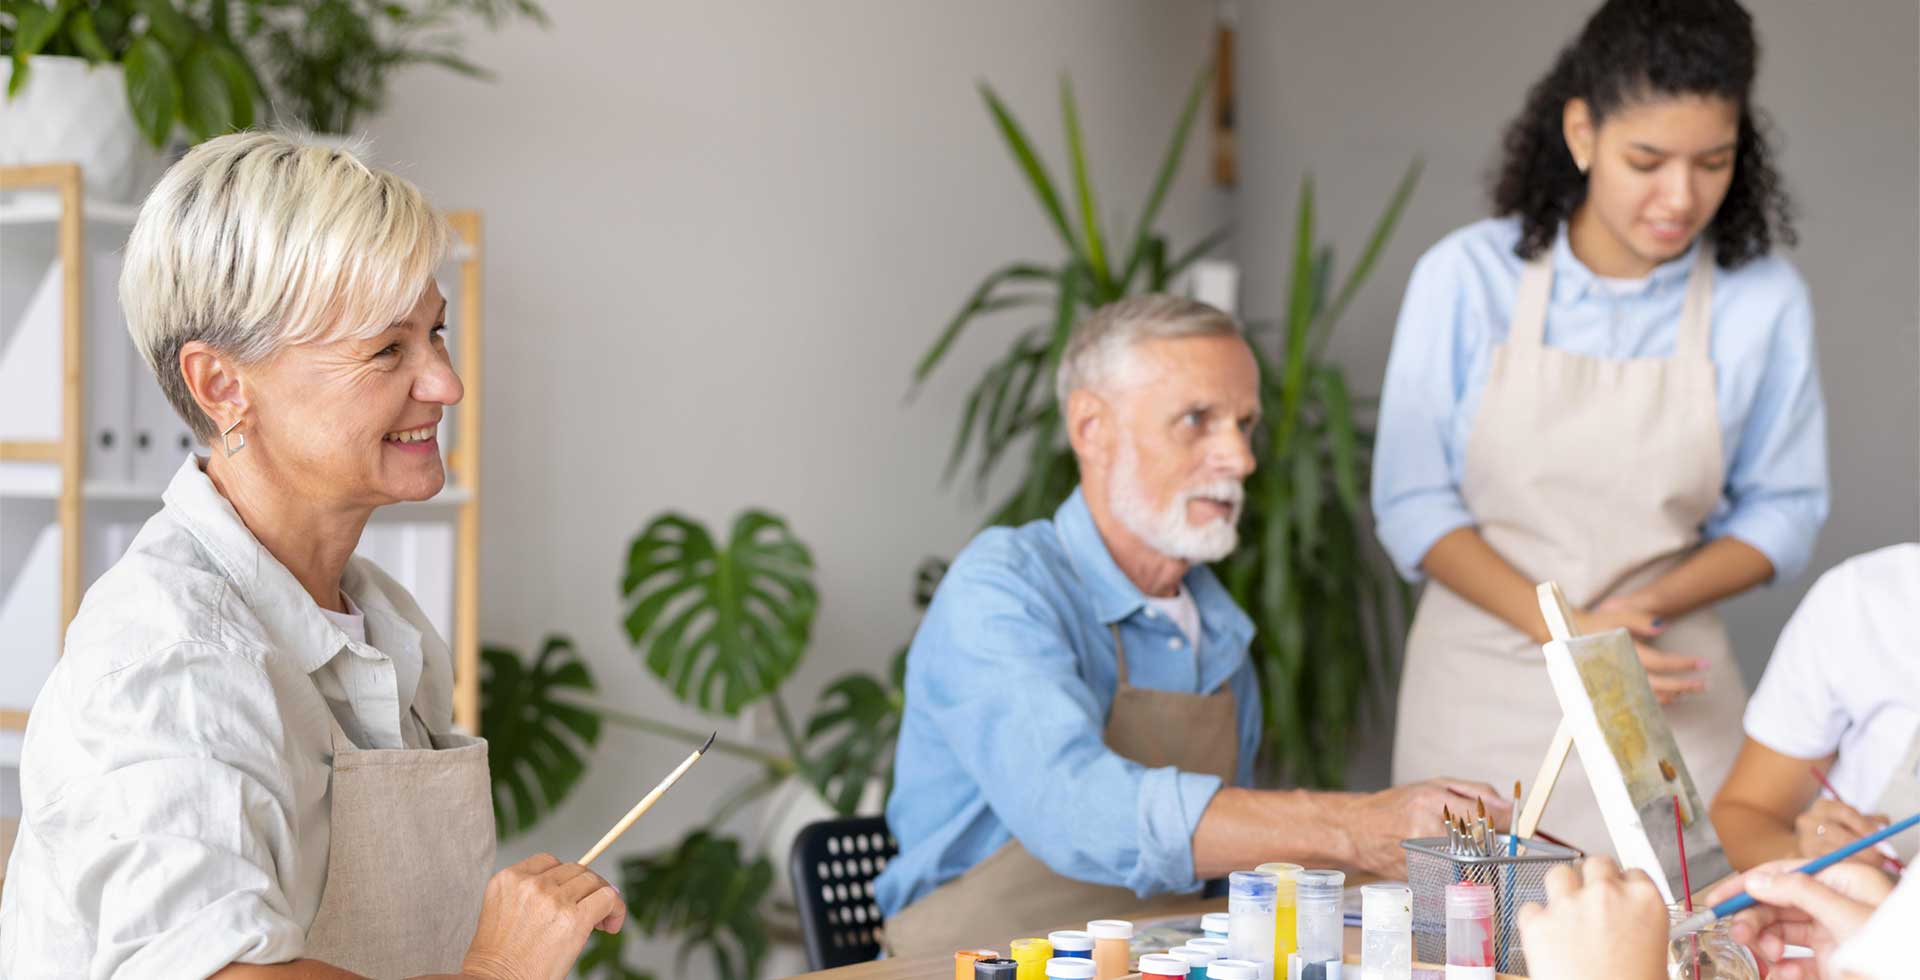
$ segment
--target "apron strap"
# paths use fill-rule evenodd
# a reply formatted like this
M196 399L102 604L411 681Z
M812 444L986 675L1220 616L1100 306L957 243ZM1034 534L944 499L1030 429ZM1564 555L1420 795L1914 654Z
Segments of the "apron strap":
M1698 246L1696 260L1688 276L1685 302L1676 340L1675 357L1681 360L1710 360L1713 264L1711 244L1703 240Z
M1550 247L1524 265L1510 320L1507 342L1511 347L1537 349L1543 345L1544 327L1551 290L1553 251Z
M1117 623L1109 625L1115 645L1118 679L1118 688L1124 688L1128 686L1128 672L1123 645Z

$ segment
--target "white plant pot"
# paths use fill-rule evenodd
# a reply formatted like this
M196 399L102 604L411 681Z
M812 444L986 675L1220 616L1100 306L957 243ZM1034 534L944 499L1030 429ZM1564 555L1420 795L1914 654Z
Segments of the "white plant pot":
M794 907L789 863L794 842L805 827L815 822L837 818L834 811L803 778L791 777L774 790L766 799L754 836L760 853L764 854L773 866L774 878L769 896L779 914L790 916ZM864 788L857 810L858 815L879 814L885 805L884 784L878 779L872 779Z
M14 99L0 98L0 166L70 162L80 164L87 197L114 202L137 202L160 170L161 156L146 143L130 113L123 69L119 64L90 65L82 58L44 55L32 57L26 85ZM0 59L0 94L11 83L12 63Z

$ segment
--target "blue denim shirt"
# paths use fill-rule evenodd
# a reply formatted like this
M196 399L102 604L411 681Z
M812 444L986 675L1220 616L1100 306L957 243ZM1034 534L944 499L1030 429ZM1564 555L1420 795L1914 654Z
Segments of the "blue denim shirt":
M1013 837L1055 871L1075 879L1129 888L1140 895L1196 889L1191 836L1221 782L1216 776L1139 765L1109 750L1102 735L1119 679L1110 623L1120 626L1131 686L1203 695L1227 686L1237 698L1239 753L1236 785L1250 784L1262 710L1248 648L1254 626L1207 567L1194 567L1183 580L1201 615L1201 648L1192 650L1174 622L1147 607L1144 595L1114 563L1078 490L1050 520L984 531L952 562L917 633L907 660L905 712L896 755L896 783L885 813L902 850L876 881L876 900L889 917L980 862Z
M1443 535L1476 522L1460 494L1468 447L1495 346L1504 342L1524 263L1512 252L1520 233L1517 218L1487 219L1456 231L1429 250L1413 269L1395 332L1382 392L1371 489L1378 536L1403 576L1418 581L1420 560ZM1736 537L1768 556L1778 581L1792 580L1806 568L1829 509L1826 423L1807 287L1788 260L1776 252L1733 269L1713 268L1710 353L1714 366L1725 478L1721 500L1701 529L1705 538ZM1600 359L1666 358L1674 351L1694 250L1655 268L1645 289L1621 294L1597 278L1572 252L1563 229L1552 247L1553 286L1542 339L1550 347Z

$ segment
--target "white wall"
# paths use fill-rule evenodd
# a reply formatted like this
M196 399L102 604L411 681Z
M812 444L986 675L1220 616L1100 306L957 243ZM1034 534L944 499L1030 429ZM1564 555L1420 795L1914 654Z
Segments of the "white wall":
M1297 183L1304 171L1318 175L1319 217L1349 259L1358 249L1386 194L1413 155L1425 156L1425 176L1391 247L1330 348L1347 367L1356 389L1377 392L1402 291L1415 258L1446 232L1488 213L1484 177L1495 164L1498 136L1531 85L1598 4L1475 0L1423 5L1380 0L1291 0L1243 5L1238 82L1242 180L1239 221L1248 313L1270 315L1282 306ZM1781 167L1798 204L1801 245L1789 253L1812 288L1828 408L1834 507L1807 577L1742 597L1726 608L1736 648L1749 684L1756 682L1776 635L1816 573L1855 553L1920 535L1920 395L1916 289L1917 133L1915 103L1920 14L1911 0L1866 0L1839 8L1784 0L1749 0L1764 46L1756 102L1774 117ZM1358 775L1363 782L1384 779L1384 758L1367 754Z
M1132 218L1192 77L1211 51L1211 8L1192 2L926 3L552 2L553 28L474 37L469 53L500 76L491 86L426 71L410 75L372 129L376 157L413 178L442 206L485 209L488 244L483 637L529 649L550 629L574 635L614 706L697 725L707 724L672 702L624 642L617 586L628 539L655 513L677 507L722 529L741 508L760 504L786 515L815 552L823 605L810 658L793 687L797 713L830 678L853 667L879 670L912 632L911 575L923 555L952 555L979 525L985 506L939 479L965 388L1019 320L969 340L916 401L906 401L910 366L978 278L1000 262L1058 251L983 111L975 80L990 79L1034 131L1060 172L1057 74L1073 75L1107 206ZM503 862L541 848L576 857L685 751L680 745L610 729L578 795L533 834L502 849ZM678 838L749 767L711 758L620 843L619 851L642 851ZM1188 241L1220 223L1226 199L1209 184L1198 138L1163 225Z

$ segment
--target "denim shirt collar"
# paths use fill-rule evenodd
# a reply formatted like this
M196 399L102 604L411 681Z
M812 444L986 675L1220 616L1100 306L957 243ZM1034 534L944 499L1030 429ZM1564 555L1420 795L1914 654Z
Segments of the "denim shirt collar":
M1097 617L1103 625L1118 623L1140 612L1146 605L1146 595L1119 568L1093 520L1081 487L1076 490L1055 512L1054 523L1068 557L1081 580ZM1253 624L1207 565L1192 564L1182 581L1196 602L1205 631L1222 635L1236 645L1244 645L1253 637Z
M1552 246L1553 295L1556 300L1578 301L1598 289L1597 276L1572 252L1566 226L1563 222ZM1682 255L1656 266L1649 275L1649 293L1659 293L1684 283L1702 246L1702 233Z

